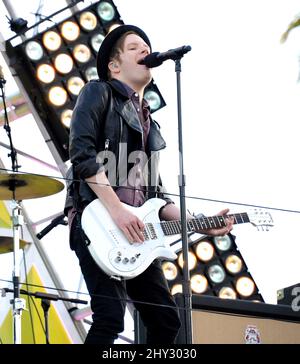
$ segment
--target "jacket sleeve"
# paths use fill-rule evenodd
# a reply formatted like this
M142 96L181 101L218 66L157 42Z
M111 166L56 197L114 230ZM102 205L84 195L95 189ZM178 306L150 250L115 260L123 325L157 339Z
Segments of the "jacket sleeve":
M102 165L96 162L97 152L97 138L99 134L99 130L104 127L105 119L105 113L108 106L108 103L110 88L106 83L98 81L91 81L84 86L77 100L75 107L73 111L70 129L69 150L71 163L74 165L75 171L78 178L83 179L96 175Z

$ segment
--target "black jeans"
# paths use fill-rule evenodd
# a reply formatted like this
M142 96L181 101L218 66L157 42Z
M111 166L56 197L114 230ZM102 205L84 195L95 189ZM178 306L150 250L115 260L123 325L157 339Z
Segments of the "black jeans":
M147 330L147 344L173 344L180 327L180 322L177 308L174 300L168 289L167 283L163 274L160 262L156 260L140 275L132 279L124 281L118 281L111 278L98 267L89 252L83 240L81 232L80 220L79 216L74 218L71 229L70 236L70 241L71 247L76 253L91 299L91 308L93 312L93 323L89 331L85 341L86 344L112 344L117 337L124 329L124 318L126 303L124 300L129 295L130 299L147 303L134 303L135 308L139 311L143 323ZM149 304L152 303L169 306L167 307L161 307Z

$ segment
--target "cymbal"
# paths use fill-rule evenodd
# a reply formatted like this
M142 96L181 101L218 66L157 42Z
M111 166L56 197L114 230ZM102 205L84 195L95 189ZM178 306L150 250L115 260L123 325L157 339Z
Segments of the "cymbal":
M13 242L13 238L8 236L0 236L0 254L8 253L9 252L13 252L14 247ZM20 249L22 249L29 243L24 240L20 239L19 242Z
M63 183L55 179L43 176L36 175L30 174L20 174L14 173L8 174L0 173L0 200L9 200L13 199L18 200L30 199L48 196L57 193L61 191L64 187ZM13 189L15 189L15 196L13 193Z

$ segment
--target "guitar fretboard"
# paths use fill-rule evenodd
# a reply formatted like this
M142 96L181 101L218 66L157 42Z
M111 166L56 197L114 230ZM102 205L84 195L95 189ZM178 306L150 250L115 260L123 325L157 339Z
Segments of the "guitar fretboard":
M190 232L208 229L217 228L221 228L226 226L225 216L213 216L211 217L204 217L191 219L187 221L187 226L188 232ZM171 235L180 234L182 229L181 225L181 221L177 220L171 221L164 221L160 223L163 232L166 236ZM234 224L239 224L251 222L250 221L247 213L238 213L237 214L227 215L226 217L234 217Z

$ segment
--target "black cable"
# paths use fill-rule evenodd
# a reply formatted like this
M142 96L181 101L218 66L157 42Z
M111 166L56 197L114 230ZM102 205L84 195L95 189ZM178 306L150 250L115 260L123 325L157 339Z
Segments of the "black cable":
M33 341L35 345L36 343L35 332L34 328L32 312L30 301L31 300L26 300L28 301L28 305L30 318L32 334L33 336ZM26 258L24 249L22 249L23 254L24 268L25 278L26 286L26 290L29 291L28 278L27 273L28 275L27 267Z
M4 124L3 128L4 128L7 134L9 141L10 149L11 153L7 155L12 158L11 159L12 163L12 171L15 172L19 170L17 169L21 167L18 164L17 157L17 153L13 145L11 134L11 129L9 123L8 115L7 112L7 108L6 104L5 97L4 85L0 81L1 94L2 100L3 98L4 118Z
M42 286L34 284L27 284L32 287L36 287L46 289L55 290L57 291L71 293L79 295L86 295L92 297L104 298L109 299L116 301L121 301L127 303L135 304L136 303L141 304L158 307L170 308L174 308L173 306L165 304L161 304L143 301L138 300L134 300L127 298L121 298L109 296L101 294L91 294L84 292L75 291L58 288L55 288L46 286ZM6 280L0 278L0 282L1 281L9 283L12 283L12 281ZM178 308L182 310L186 310L187 308L179 306ZM24 283L20 283L20 285L22 284Z
M185 199L189 199L219 203L230 205L235 205L256 208L284 212L300 214L300 210L293 210L267 206L261 205L250 204L246 203L230 201L214 199L195 196L184 195ZM83 182L87 184L91 184L103 186L112 186L109 184L94 182L90 182L82 180L63 177L59 176L45 175L34 173L24 172L18 171L19 174L30 174L36 176L58 179L68 182ZM126 186L122 186L122 188L127 189L145 192L145 189L141 189L133 187ZM175 197L181 197L176 193L164 192L164 195ZM0 168L0 172L2 170L8 172L13 172L12 170L5 168Z
M42 319L38 309L36 303L34 299L30 294L29 297L32 301L32 303L33 303L37 314L41 325L43 331L46 336L46 330Z

